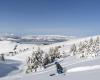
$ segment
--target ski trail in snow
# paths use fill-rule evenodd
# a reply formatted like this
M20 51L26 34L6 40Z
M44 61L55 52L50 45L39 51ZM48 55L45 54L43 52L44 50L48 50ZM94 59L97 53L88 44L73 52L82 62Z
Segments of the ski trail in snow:
M100 65L96 65L92 66L86 66L78 67L67 70L68 73L77 72L84 71L93 70L100 69Z
M87 59L79 61L74 62L70 64L62 63L62 66L65 67L66 67L77 64L84 62L95 60L99 59L100 58L97 58L93 59ZM55 66L50 67L49 69L35 73L33 74L35 75L39 74L46 73L50 72L56 69ZM70 69L69 70L69 74L71 72L75 72L74 70L74 68ZM78 67L75 69L78 69L76 72L80 72L79 71L79 68L83 68L84 67ZM89 67L91 66L87 66L85 67ZM84 71L86 68L83 70ZM93 70L92 68L91 70ZM99 64L99 66L100 66L100 65ZM99 67L99 69L100 69L100 68ZM68 73L68 70L67 71Z

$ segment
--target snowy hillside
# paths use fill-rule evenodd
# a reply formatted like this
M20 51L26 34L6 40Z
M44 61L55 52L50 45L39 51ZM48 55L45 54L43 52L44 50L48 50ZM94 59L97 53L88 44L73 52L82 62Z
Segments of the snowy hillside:
M42 80L40 79L45 80L100 80L99 73L100 75L100 36L92 36L94 37L80 38L76 39L72 39L68 41L61 42L48 45L42 45L26 44L22 44L10 41L0 41L0 48L1 54L6 54L5 57L5 61L0 60L0 80ZM63 68L64 66L65 73L63 74L57 74L56 69L54 62L55 61L51 61L52 56L58 58L58 60L62 66ZM34 69L32 69L32 72L26 73L26 71L28 68L28 66L32 67L30 66L36 63L32 62L28 62L28 58L30 61L30 59L35 60L35 56L36 57L40 56L37 62L39 65L35 64L39 67L36 69L36 73ZM43 68L41 61L46 59L47 57L48 56L51 62L50 61L47 65L46 64L47 68ZM54 76L50 76L50 74L55 74ZM76 45L73 47L74 43ZM25 37L23 38L27 38L29 37ZM51 38L47 38L48 40ZM80 45L81 43L81 47ZM85 44L85 48L84 46ZM45 41L45 38L44 39ZM39 53L41 54L38 54Z
M63 66L68 69L67 70L67 71L65 75L63 74L57 74L56 71L55 66L53 66L47 69L42 71L43 72L39 72L27 74L20 74L20 72L16 75L15 76L7 75L9 76L5 78L1 78L0 80L34 80L32 79L37 80L42 80L40 79L45 80L67 80L65 79L72 80L99 80L100 78L99 73L100 75L100 57L98 58L93 60L89 60L85 61L84 62L80 60L81 61L77 63L76 64L74 59L74 62L70 62L70 66L66 61L61 62L63 63L62 66ZM48 76L53 73L56 73L56 75L52 76Z
M18 44L17 43L10 41L0 41L0 54L1 54L13 51L14 47Z

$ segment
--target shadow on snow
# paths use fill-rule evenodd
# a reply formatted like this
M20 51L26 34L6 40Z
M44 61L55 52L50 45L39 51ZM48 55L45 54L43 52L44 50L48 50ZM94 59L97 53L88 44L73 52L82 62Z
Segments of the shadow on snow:
M7 75L13 71L20 69L18 67L21 63L19 61L9 60L8 60L4 62L0 62L0 77L3 77Z

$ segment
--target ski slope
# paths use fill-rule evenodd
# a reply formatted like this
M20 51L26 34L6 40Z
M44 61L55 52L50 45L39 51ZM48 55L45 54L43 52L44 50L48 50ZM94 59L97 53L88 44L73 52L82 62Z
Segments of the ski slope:
M31 44L19 44L13 43L13 44L10 42L2 42L1 40L0 45L1 46L5 44L6 44L5 47L1 47L1 51L6 51L3 53L7 52L6 53L10 51L12 51L16 44L17 45L18 45L17 49L15 50L20 51L21 49L21 52L18 52L20 53L14 56L6 56L7 60L7 61L4 62L0 61L0 80L100 80L100 75L99 77L100 71L100 56L98 56L94 58L86 58L80 59L74 56L70 56L60 59L60 63L65 70L66 71L65 74L57 74L55 65L52 62L52 66L48 67L48 68L27 74L25 72L25 68L27 57L31 55L32 53L33 47L35 51L38 47L39 47L46 52L48 51L50 47L61 46L60 51L60 52L64 52L63 51L67 54L65 55L70 55L69 50L72 44L79 44L80 41L88 40L92 37L87 37L87 38L71 39L73 40L57 43L49 45L44 45L46 46L41 45L39 46ZM55 74L57 75L51 76L49 75L54 73ZM28 48L28 50L24 51L23 50L25 49ZM98 36L95 36L92 38L96 38ZM3 48L5 49L2 49Z
M65 62L65 60L61 62L63 67L67 69L66 73L65 75L61 74L57 74L56 72L56 69L54 64L53 66L48 68L45 70L34 73L26 74L22 73L24 74L17 73L17 74L12 76L12 78L9 74L7 77L3 78L0 79L1 80L42 80L40 79L45 80L67 80L65 79L72 80L99 80L100 78L99 73L100 75L100 57L97 58L92 60L88 60L86 61L80 60L80 62L77 61L76 63L72 61L72 63L68 64ZM48 76L51 74L54 73L57 75L52 76Z

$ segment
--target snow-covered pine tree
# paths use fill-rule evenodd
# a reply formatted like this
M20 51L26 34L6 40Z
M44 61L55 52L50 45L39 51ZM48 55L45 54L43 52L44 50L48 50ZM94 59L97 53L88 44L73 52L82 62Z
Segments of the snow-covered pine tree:
M46 65L49 64L51 60L50 61L50 57L49 54L45 54L45 56L43 60L43 67L46 68Z
M93 38L90 38L89 43L90 46L92 46L94 42Z
M55 47L54 50L55 59L56 58L60 58L60 56L59 47Z
M94 47L96 55L98 55L100 50L100 39L98 35L95 41Z
M73 44L70 49L70 53L72 53L72 55L76 55L77 51L76 45L74 44Z
M85 48L86 50L86 43L84 42L80 42L78 46L77 52L80 58L86 57Z
M54 62L55 58L60 58L60 54L59 49L58 47L53 48L53 47L49 49L49 53L51 62Z
M30 64L28 66L27 70L32 69L32 70L29 71L35 70L34 71L36 72L39 67L40 69L43 65L43 52L44 54L43 49L42 51L39 47L37 50L38 51L33 51L33 53L31 57L30 58L30 62L29 60ZM28 64L28 63L27 62L27 64ZM28 68L29 68L30 69L28 69Z
M28 56L27 65L26 73L28 73L32 72L32 59L33 58L29 57Z
M80 44L76 46L75 44L72 45L70 51L72 53L75 55L76 54L80 57L87 57L85 58L90 57L92 57L90 58L97 56L100 52L100 39L99 35L96 39L92 38L91 38L88 40L83 41L79 43Z

